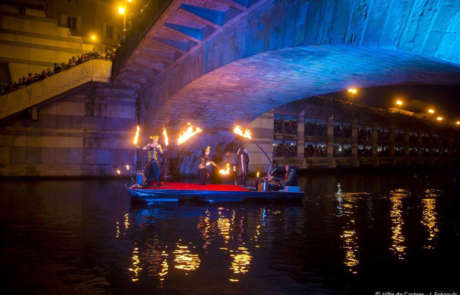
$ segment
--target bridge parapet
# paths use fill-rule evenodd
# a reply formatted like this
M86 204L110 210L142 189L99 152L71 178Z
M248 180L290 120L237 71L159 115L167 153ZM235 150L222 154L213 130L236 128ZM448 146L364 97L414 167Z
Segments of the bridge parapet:
M66 70L40 81L34 83L21 89L9 93L0 97L0 120L42 103L56 96L89 82L110 82L111 70L112 62L105 60L99 60L95 59L84 63L70 69Z

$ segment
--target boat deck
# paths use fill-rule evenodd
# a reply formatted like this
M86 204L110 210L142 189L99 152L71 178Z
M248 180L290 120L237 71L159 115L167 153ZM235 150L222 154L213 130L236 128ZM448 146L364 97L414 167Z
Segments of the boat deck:
M234 185L230 185L210 184L202 185L195 183L187 183L172 182L165 183L159 188L149 187L151 188L128 188L132 201L142 201L146 202L153 201L161 202L170 201L187 201L222 202L237 202L254 200L265 201L277 201L300 200L304 197L304 192L270 191L256 191L246 188Z

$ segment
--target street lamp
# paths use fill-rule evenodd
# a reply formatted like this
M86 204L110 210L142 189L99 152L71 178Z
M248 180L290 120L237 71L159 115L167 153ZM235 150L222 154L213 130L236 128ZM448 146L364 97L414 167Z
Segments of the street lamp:
M437 117L437 121L443 121L443 117Z
M127 2L132 2L132 0L125 0L125 4L123 8L123 6L120 6L118 9L119 14L122 15L123 15L123 36L125 36L126 32L126 22L127 6Z
M430 109L429 108L428 113L433 114L436 112L432 109Z
M404 103L400 100L397 100L396 103L398 106L402 106L403 104Z
M460 125L460 121L456 121L456 125Z
M95 41L97 38L95 34L92 34L91 36L91 40Z
M358 93L357 92L357 89L353 88L349 88L348 91L351 95L351 103L353 103L353 98L354 94Z

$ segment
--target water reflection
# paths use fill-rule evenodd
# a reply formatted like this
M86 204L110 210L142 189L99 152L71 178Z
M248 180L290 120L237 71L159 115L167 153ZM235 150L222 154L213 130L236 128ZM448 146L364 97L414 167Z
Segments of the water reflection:
M211 214L209 210L207 209L206 208L204 215L199 217L197 227L204 242L202 247L207 250L208 246L210 246L212 241L214 241L216 233L215 226L215 222L211 224L211 217L210 219Z
M341 184L337 184L336 201L337 199L337 211L336 216L345 218L345 223L343 227L343 231L340 236L343 241L342 249L345 249L345 256L344 263L348 268L351 273L357 274L356 266L359 264L359 259L357 258L357 254L359 250L358 237L356 232L356 228L354 216L354 212L357 207L357 194L351 194L343 193L341 188Z
M139 264L140 263L139 254L139 248L135 247L133 250L132 259L132 267L130 268L129 269L130 272L133 272L132 279L133 283L134 282L138 281L139 277L139 274L142 269Z
M421 223L427 228L428 233L427 244L423 247L426 249L434 249L435 245L435 240L439 231L437 220L436 205L437 199L442 191L431 189L426 189L424 199L422 199L422 205L423 209L422 214L422 219Z
M406 253L405 238L402 231L402 227L404 223L402 214L403 204L403 199L409 195L408 191L401 189L396 189L398 190L391 191L390 194L391 207L390 216L392 224L391 231L392 229L392 244L389 249L401 260L404 260Z
M173 253L174 255L175 253L175 266L173 266L177 269L188 271L193 271L199 268L200 263L201 261L198 255L199 254L194 254L189 250L189 246L187 245L182 245L179 243L176 244L176 248Z

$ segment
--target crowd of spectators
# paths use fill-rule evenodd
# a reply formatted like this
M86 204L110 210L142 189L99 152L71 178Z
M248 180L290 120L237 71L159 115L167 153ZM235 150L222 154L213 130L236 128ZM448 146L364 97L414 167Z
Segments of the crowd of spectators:
M405 148L403 147L394 147L394 156L397 157L404 157L405 155Z
M372 152L372 146L366 145L358 145L357 149L358 157L372 157L373 153Z
M325 123L316 122L316 123L307 121L305 124L305 135L310 136L316 136L323 137L327 136L327 128Z
M285 156L288 157L296 157L297 155L297 143L287 143L285 147Z
M289 118L285 118L282 116L276 116L274 120L274 133L282 134L295 135L297 134L297 118L293 119Z
M409 135L409 142L412 143L417 143L418 141L418 134L415 132L410 132Z
M308 157L326 157L327 155L327 149L325 144L322 144L318 143L315 149L315 144L313 143L306 143L305 146L305 156Z
M285 120L284 123L284 134L288 134L293 135L297 134L297 119L291 119L289 120Z
M378 141L384 143L388 143L390 139L390 133L389 129L378 129L377 133Z
M126 22L126 26L124 34L121 36L119 50L118 49L115 56L114 65L116 67L121 66L124 61L124 57L128 56L134 48L140 41L145 35L146 29L150 22L158 19L161 14L161 8L170 1L168 0L151 0L138 11L135 11L127 15Z
M11 92L16 90L21 89L38 81L42 80L83 63L92 59L102 59L111 60L114 58L116 50L114 49L112 50L108 49L105 51L95 51L75 56L68 60L68 62L62 62L61 64L55 63L52 71L49 67L41 72L41 74L37 73L33 74L29 73L27 77L25 75L16 82L1 86L0 91L0 95L7 94Z
M418 149L415 147L409 147L409 156L412 157L417 157L418 155Z
M338 143L334 144L334 157L350 157L352 152L352 148L350 144L343 144Z
M280 119L276 119L275 117L274 124L274 133L282 134L283 132L283 121Z
M394 129L395 135L395 142L405 142L405 134L404 130L400 130L396 129L395 131Z
M385 147L379 146L377 149L377 156L380 157L390 157L390 150L388 146L383 146Z
M369 127L365 127L361 126L359 127L358 128L358 140L361 142L371 142L372 140L372 129Z
M273 146L273 149L274 157L283 157L283 143L281 142L275 142Z
M352 134L352 131L351 124L343 123L343 124L339 122L334 122L334 137L337 138L351 138Z
M430 141L429 134L425 133L422 133L422 143L425 144L429 144Z
M297 156L297 143L295 142L287 142L275 141L273 148L274 157L293 157Z
M422 156L424 157L428 157L429 155L429 148L422 148Z

